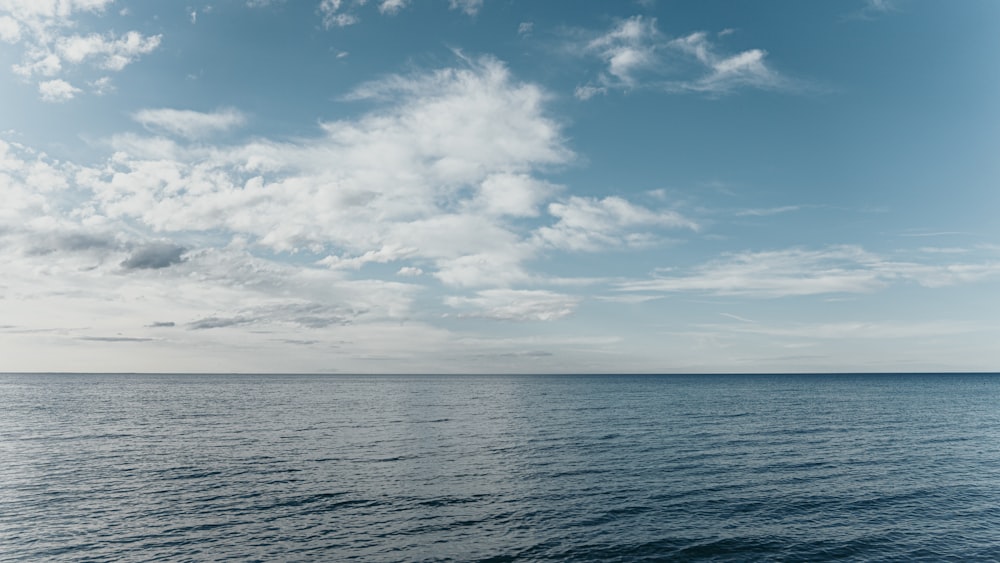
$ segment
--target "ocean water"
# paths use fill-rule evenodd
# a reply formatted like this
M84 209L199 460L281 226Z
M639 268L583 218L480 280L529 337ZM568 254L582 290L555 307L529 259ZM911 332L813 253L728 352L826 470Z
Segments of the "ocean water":
M1000 560L1000 375L445 376L79 375L0 375L0 561L656 561Z

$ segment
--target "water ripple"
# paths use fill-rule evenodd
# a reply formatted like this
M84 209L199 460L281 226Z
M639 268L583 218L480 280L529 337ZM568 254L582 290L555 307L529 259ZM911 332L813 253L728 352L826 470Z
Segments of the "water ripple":
M2 375L0 387L0 561L527 561L649 561L1000 560L1000 377L983 375L899 376L415 377Z

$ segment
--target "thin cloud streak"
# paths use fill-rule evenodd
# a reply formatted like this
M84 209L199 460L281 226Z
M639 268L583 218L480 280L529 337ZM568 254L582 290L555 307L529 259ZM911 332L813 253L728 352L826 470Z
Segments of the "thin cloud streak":
M622 282L618 287L623 292L674 292L687 291L720 295L737 295L769 298L842 293L868 293L885 288L894 283L911 282L926 287L940 287L983 280L1000 274L1000 263L992 262L941 265L889 260L856 246L837 246L819 250L792 249L775 251L738 253L694 267L689 274L661 275L649 280Z

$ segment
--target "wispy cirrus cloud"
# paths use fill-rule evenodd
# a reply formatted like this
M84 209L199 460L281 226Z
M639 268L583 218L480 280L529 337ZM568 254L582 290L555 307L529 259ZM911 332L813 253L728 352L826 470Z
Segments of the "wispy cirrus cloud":
M351 26L361 22L359 11L369 2L366 0L321 0L317 8L319 14L326 29ZM375 4L379 13L383 15L396 15L410 5L410 0L378 0ZM449 9L463 12L470 16L476 16L484 4L483 0L449 0ZM274 0L252 0L247 6L254 7L268 6Z
M541 244L564 250L591 251L615 247L645 245L655 241L655 235L635 230L642 227L697 230L697 223L672 210L661 210L655 211L614 196L601 199L574 196L564 201L549 204L549 213L559 220L553 225L539 228L536 235Z
M582 100L611 91L627 91L643 87L670 92L696 92L712 95L723 95L742 88L785 91L798 89L800 84L774 69L767 61L767 52L762 49L751 49L734 53L726 53L707 32L701 31L671 39L659 31L656 18L634 16L619 22L608 31L577 47L582 52L603 61L603 69L595 80L577 87L575 95ZM732 34L734 30L724 30L717 35L725 37Z
M449 0L450 9L455 10L459 10L471 16L478 14L479 10L481 10L484 4L484 0Z
M214 133L227 131L245 124L247 120L243 113L233 108L227 108L212 112L202 112L169 108L158 108L154 109L144 109L133 113L132 119L153 131L162 131L190 139L202 138Z
M745 209L737 211L735 215L739 217L761 217L782 214L801 210L805 206L799 205L786 205L788 206L783 206L764 208L759 208Z
M230 317L213 316L196 319L188 324L190 330L201 330L258 325L269 325L279 323L285 323L308 328L324 328L333 325L349 324L363 312L341 306L310 302L285 302L271 304L239 312Z
M460 316L486 318L495 320L512 321L550 321L560 319L572 314L581 298L545 290L488 289L479 291L475 296L453 296L445 298L445 303L453 308L465 310Z
M862 0L862 6L854 11L844 16L844 20L871 20L895 11L898 9L895 0Z
M98 336L83 336L78 338L78 340L97 342L148 342L153 340L152 338L142 337L132 337L114 336L110 337Z
M341 10L345 3L341 0L322 0L317 9L321 15L324 27L328 29L332 27L344 27L358 23L361 20L353 13Z
M790 339L857 339L861 340L884 339L906 339L971 333L983 328L975 323L946 321L938 322L911 322L885 321L869 322L856 321L852 322L817 323L799 323L777 326L760 324L726 325L724 329L719 325L712 325L711 328L724 330L730 332L746 333Z
M733 54L722 54L706 32L697 32L668 42L670 47L693 58L701 67L699 75L692 78L670 82L665 86L681 91L687 90L712 94L725 94L744 87L766 90L791 90L792 82L772 68L766 61L767 52L761 49L752 49Z
M855 246L835 246L819 250L791 249L772 251L735 253L692 268L685 273L667 269L648 280L622 282L619 290L630 292L678 292L685 291L722 295L741 295L767 298L842 293L868 293L884 288L894 283L909 282L928 287L936 287L973 282L1000 275L1000 263L992 262L940 264L892 260Z

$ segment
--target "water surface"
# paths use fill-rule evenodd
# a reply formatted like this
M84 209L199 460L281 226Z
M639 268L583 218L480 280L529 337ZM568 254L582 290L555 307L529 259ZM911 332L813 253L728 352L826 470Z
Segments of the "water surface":
M81 375L0 375L0 561L155 560L571 561L702 560L1000 560L1000 375L562 376L353 376Z

